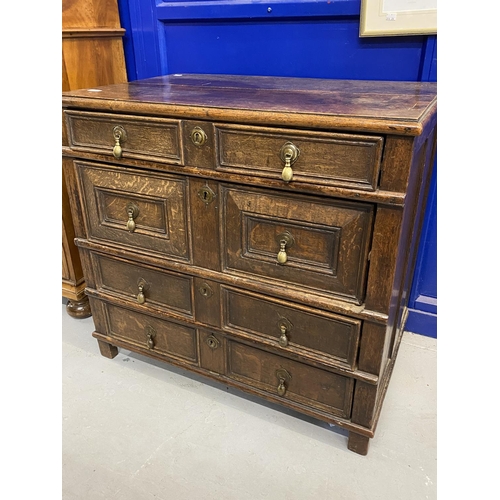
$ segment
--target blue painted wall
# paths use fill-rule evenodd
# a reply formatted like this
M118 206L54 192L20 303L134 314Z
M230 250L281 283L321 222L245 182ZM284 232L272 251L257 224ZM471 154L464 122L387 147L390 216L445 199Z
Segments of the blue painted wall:
M437 72L436 36L424 36L359 38L360 0L301 0L291 1L273 0L265 2L261 0L204 0L192 1L118 0L122 25L126 30L124 45L129 81L171 73L217 73L352 79L426 81L436 81ZM409 304L410 310L407 327L411 331L433 337L437 336L436 229L436 179L435 174L432 182Z

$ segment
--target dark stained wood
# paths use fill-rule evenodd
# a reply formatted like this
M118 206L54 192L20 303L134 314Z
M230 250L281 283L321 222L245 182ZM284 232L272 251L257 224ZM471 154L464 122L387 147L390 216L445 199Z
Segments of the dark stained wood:
M214 169L215 151L214 127L212 123L202 121L182 120L182 140L185 157L185 165L193 167L195 170L202 169ZM197 132L205 135L204 141L201 145L195 142L192 136Z
M378 189L374 192L352 188L348 189L330 185L308 183L297 180L287 184L280 178L266 178L252 175L250 171L245 174L238 175L238 182L246 185L278 189L291 193L307 193L350 200L363 201L391 206L404 206L405 194ZM166 165L162 163L149 163L148 168L152 171L164 171L197 177L202 177L205 181L212 180L227 180L227 173L206 168L187 166L177 166L173 164ZM68 148L63 148L63 153L66 157L70 157L105 162L110 160L107 155L81 151L77 154ZM130 167L143 167L144 163L125 156L125 158L120 159L120 165Z
M187 180L176 177L154 176L144 171L127 171L115 167L78 162L76 165L86 204L88 234L89 238L113 242L142 250L147 250L176 259L191 261L186 201L187 193ZM137 208L137 215L132 217L136 228L132 231L128 229L129 216L128 212L130 204Z
M350 431L348 437L348 449L357 453L361 455L367 455L369 447L369 437L365 436L352 431Z
M270 339L270 344L284 352L296 352L306 357L312 354L317 354L339 362L345 362L352 370L355 360L360 326L360 322L346 317L324 313L323 311L300 308L282 301L278 301L234 289L223 287L223 328L234 334L249 335L260 340ZM285 338L280 344L280 339L283 334Z
M384 155L379 185L380 189L389 191L405 193L407 187L410 170L408 168L408 162L411 158L413 149L416 140L412 137L389 136L386 140L384 151Z
M372 206L330 201L326 203L321 199L293 197L293 199L274 193L229 187L224 189L221 195L222 213L222 247L224 251L224 268L227 272L240 273L278 282L283 285L293 284L297 286L321 290L361 304L363 295L372 217ZM281 238L284 233L291 235L293 243L286 247L287 261L282 265L277 265Z
M69 147L76 151L84 151L100 153L113 157L113 150L116 143L114 132L115 127L121 127L125 134L119 142L122 149L121 158L132 158L144 160L163 161L179 164L183 164L183 155L181 147L180 128L180 121L159 118L155 119L122 115L73 111L66 111L65 115L67 122Z
M284 164L279 152L285 144L291 142L299 151L299 155L293 164L293 181L370 190L374 190L377 184L383 143L382 137L364 136L349 134L343 134L300 132L293 130L256 127L228 126L216 125L216 135L218 148L217 169L232 173L245 174L251 170L252 175L280 179Z
M386 325L377 324L366 321L363 324L359 348L358 369L370 373L377 375L381 374L384 367L383 364L385 344L387 343Z
M335 415L346 417L350 413L353 380L272 354L268 352L229 340L228 345L228 376L245 383L285 398L330 412ZM279 393L280 379L280 373L284 373L284 394Z
M200 363L201 367L213 373L224 375L226 372L226 358L225 354L226 350L224 337L218 333L211 331L199 330L200 345Z
M83 319L91 316L91 311L88 296L83 296L82 300L68 300L66 306L66 310L69 315L74 318L79 319Z
M398 243L402 224L403 212L400 208L378 207L373 233L372 246L370 253L370 267L367 285L365 304L367 308L388 314L392 295L392 291L395 273L396 262L398 255Z
M84 214L82 206L82 199L78 190L78 185L76 169L73 160L64 156L62 160L63 176L63 180L65 183L63 186L63 209L66 195L69 203L70 212L68 220L63 217L63 223L64 227L71 227L71 233L67 232L67 235L72 242L74 238L84 237L86 236L86 232L84 220ZM76 246L74 252L77 253ZM77 265L81 267L81 263Z
M113 254L133 261L150 263L156 266L174 270L217 281L231 286L235 286L270 296L276 297L332 312L344 314L354 318L364 319L386 325L388 315L367 309L364 304L359 305L336 298L330 294L324 294L316 290L309 290L305 293L295 287L284 287L279 284L269 283L260 280L256 281L252 277L236 276L226 273L213 271L209 269L194 266L175 261L166 261L158 257L145 254L132 253L126 248L113 247ZM101 243L77 238L76 242L79 249L86 248L102 252L106 251L108 247Z
M110 359L114 358L118 353L118 348L115 346L109 343L105 342L101 340L98 340L98 344L101 355Z
M399 133L405 135L418 135L422 132L424 119L436 105L436 84L427 82L414 83L373 81L361 82L326 80L285 79L273 78L274 83L265 77L246 77L211 75L171 75L151 79L142 83L118 84L106 87L96 96L84 90L69 93L64 96L63 103L69 106L80 106L92 109L105 109L122 112L137 112L141 110L154 115L184 116L189 115L195 118L237 122L320 128L353 129L378 133Z
M436 86L398 82L360 82L189 75L164 77L64 95L63 104L68 121L68 146L63 147L63 162L80 254L99 344L105 356L113 357L120 346L210 377L265 399L349 430L348 449L366 455L370 438L374 435L404 327L406 307L434 153ZM279 148L288 140L301 149L291 182L282 181ZM123 157L114 159L108 131L121 123L137 142L123 143ZM133 230L127 229L129 203L137 205ZM283 238L286 260L277 260ZM139 301L138 282L145 284Z
M212 326L220 327L221 323L221 301L220 282L209 280L197 277L194 281L194 289L196 309L196 320L201 323Z
M109 336L119 338L134 345L152 350L164 356L175 357L189 363L197 363L198 359L196 330L192 328L160 319L156 317L135 312L106 303L105 308L108 321L108 328ZM148 344L151 339L153 344Z
M398 290L398 301L389 317L388 325L393 330L390 346L390 354L392 355L395 343L395 339L403 325L401 321L403 316L406 312L406 307L411 289L411 281L414 271L417 257L418 245L424 218L426 203L436 151L436 129L434 125L415 157L416 168L412 169L417 172L415 179L411 179L413 188L408 191L409 205L412 209L407 211L408 221L405 225L407 231L404 236L406 240L405 244L409 249L404 260L404 264L400 266L400 270L396 277L396 281L401 284ZM396 287L392 295L396 295Z
M189 317L194 317L194 311L192 297L193 281L191 277L158 269L95 253L91 253L91 265L96 275L95 289L104 291L109 294L115 294L145 308L151 307L167 310L171 310Z
M374 420L377 397L378 386L372 385L362 381L357 380L355 385L353 403L352 408L351 421L370 429L374 424Z
M220 197L218 185L217 183L205 180L189 178L190 214L192 228L193 248L193 260L195 265L216 271L221 269L219 228L220 206ZM211 202L208 197L205 201L204 196L210 196L210 192L214 197Z

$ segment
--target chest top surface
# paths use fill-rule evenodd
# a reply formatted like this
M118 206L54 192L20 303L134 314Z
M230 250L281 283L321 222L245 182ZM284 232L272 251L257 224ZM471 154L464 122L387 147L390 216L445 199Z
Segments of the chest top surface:
M63 106L112 111L151 114L159 116L190 116L194 118L259 123L285 123L291 126L323 127L409 135L420 135L426 122L436 111L436 84L427 82L358 81L250 76L185 74L163 76L91 89L78 90L63 93Z

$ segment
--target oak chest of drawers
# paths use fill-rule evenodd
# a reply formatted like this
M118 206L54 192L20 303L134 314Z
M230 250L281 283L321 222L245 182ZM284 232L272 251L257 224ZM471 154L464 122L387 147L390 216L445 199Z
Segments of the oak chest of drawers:
M406 308L435 151L436 123L436 85L431 83L343 81L214 75L173 75L63 94L63 163L81 258L99 347L103 356L114 357L119 346L174 364L349 430L348 448L364 455L374 434L406 319Z

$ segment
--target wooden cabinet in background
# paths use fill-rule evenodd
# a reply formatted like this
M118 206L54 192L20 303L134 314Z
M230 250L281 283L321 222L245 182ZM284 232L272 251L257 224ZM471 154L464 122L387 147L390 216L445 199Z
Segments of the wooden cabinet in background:
M117 4L117 0L62 0L62 85L63 91L92 87L127 81L122 39L125 30L121 28ZM85 283L78 251L74 243L74 231L63 174L62 197L62 296L68 299L67 310L72 317L83 318L91 315L88 299L85 294Z

